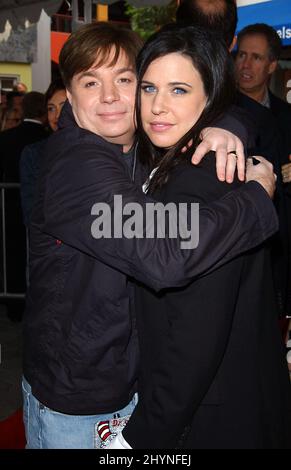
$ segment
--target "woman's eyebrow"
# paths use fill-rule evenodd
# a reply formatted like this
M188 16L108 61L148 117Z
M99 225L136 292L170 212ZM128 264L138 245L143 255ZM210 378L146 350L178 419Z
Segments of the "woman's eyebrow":
M192 85L189 84L185 82L169 82L169 85L173 86L177 86L181 85L186 86L190 88L192 88Z
M190 88L193 88L192 85L189 84L185 82L180 82L176 81L174 82L169 82L168 85L171 86L182 86L180 85L186 86ZM148 84L153 85L154 83L147 80L142 80L141 83L144 84Z

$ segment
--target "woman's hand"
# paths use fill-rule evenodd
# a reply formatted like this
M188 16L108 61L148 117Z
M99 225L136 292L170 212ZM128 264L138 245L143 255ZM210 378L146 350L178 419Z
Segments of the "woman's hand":
M218 128L213 128L209 127L204 129L201 134L202 140L192 157L192 164L198 164L207 153L211 151L216 151L216 160L217 176L220 181L227 181L229 184L233 182L236 168L238 172L238 176L241 181L245 181L245 157L243 144L239 138L230 132L226 130Z
M273 170L273 165L264 158L263 157L255 156L254 158L261 163L255 165L252 158L249 158L248 157L247 163L246 182L256 181L262 185L271 198L273 198L275 192L277 176L275 174Z
M288 164L283 165L281 169L282 169L282 174L283 182L286 183L290 183L291 181L291 162L290 164L289 162ZM291 155L289 155L289 157L290 163L291 161Z

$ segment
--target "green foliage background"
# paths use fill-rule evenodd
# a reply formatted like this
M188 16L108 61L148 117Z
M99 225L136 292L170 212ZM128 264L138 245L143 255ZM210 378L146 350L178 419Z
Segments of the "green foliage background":
M177 7L176 0L172 0L168 6L160 6L162 7L154 6L150 7L136 8L132 6L125 2L126 6L126 13L130 18L131 26L134 31L140 34L141 37L146 40L150 36L155 32L163 25L175 21L175 14Z

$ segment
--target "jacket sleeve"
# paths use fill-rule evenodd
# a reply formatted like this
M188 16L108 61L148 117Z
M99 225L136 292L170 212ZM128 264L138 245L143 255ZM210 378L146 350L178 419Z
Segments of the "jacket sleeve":
M196 249L189 250L181 249L181 235L171 239L166 231L165 238L152 238L146 237L149 227L145 227L141 238L126 238L120 230L114 234L114 228L120 223L121 209L117 207L114 212L114 196L118 195L123 197L123 206L130 203L137 203L145 215L148 204L154 202L132 183L126 173L124 163L105 147L96 150L96 145L85 144L73 148L64 158L56 158L54 164L46 177L43 199L43 222L37 228L73 247L111 266L157 290L167 287L184 285L195 277L223 264L237 255L260 244L277 230L277 218L272 202L262 187L254 182L247 184L243 188L228 194L217 202L200 206L199 243ZM111 237L95 239L91 234L92 225L97 216L91 215L92 207L97 203L105 204L110 208L111 220L107 221L112 226Z
M224 114L213 123L213 127L221 128L230 132L236 135L242 142L246 149L249 141L248 121L244 112L238 106L234 105L229 108L228 112Z

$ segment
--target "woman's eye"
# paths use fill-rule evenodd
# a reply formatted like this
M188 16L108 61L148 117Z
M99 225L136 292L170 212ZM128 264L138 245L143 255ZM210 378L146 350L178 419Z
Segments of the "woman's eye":
M187 91L186 90L182 88L177 87L173 89L173 93L179 95L187 93Z
M144 91L146 93L153 93L157 90L156 89L153 85L144 85L141 87L142 91Z
M56 108L53 106L49 106L47 109L49 113L52 113L56 111Z

